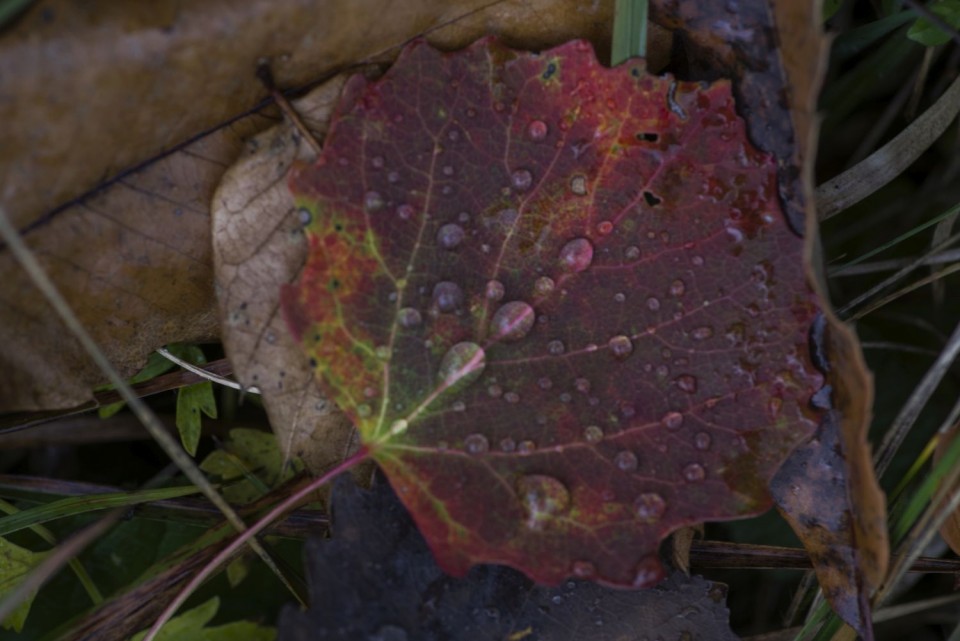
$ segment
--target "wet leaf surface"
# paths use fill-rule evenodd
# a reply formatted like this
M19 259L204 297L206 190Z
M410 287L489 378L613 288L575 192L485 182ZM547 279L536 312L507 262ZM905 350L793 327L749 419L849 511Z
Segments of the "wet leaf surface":
M307 564L311 593L311 607L305 614L290 606L282 615L278 628L280 641L366 640L399 641L501 641L507 638L528 641L608 641L639 638L735 640L736 636L730 631L725 603L725 586L676 572L655 589L633 592L607 589L589 582L569 581L556 588L537 587L522 574L501 566L476 567L463 579L450 578L439 569L421 535L386 483L377 483L371 491L361 490L345 477L339 477L334 490L334 530L332 540L315 539L308 544Z
M610 71L599 66L588 44L576 41L538 55L518 53L486 39L457 54L441 54L422 43L411 45L381 81L351 80L318 162L296 169L291 179L311 251L300 284L284 290L284 311L331 398L350 416L447 571L462 576L474 563L493 562L516 566L538 581L555 585L572 575L616 585L647 586L663 577L656 547L667 533L685 525L761 512L771 504L766 484L786 455L815 429L818 415L807 404L821 380L807 358L807 330L816 308L804 280L801 239L791 232L777 203L775 162L749 146L726 81L706 86L647 75L636 61Z

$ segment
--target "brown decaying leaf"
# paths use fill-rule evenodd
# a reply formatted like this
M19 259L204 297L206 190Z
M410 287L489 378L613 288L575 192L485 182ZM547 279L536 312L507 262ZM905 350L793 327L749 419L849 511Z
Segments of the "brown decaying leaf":
M856 333L834 315L829 305L824 304L826 331L822 346L828 366L827 382L833 389L833 407L819 437L797 452L774 482L774 499L810 553L820 583L837 613L866 639L872 638L868 599L886 575L890 552L886 521L886 499L878 483L867 437L873 408L873 378L866 366ZM813 166L817 141L816 100L827 54L817 5L778 0L772 3L782 44L781 54L791 90L791 111L796 139L796 151L802 189L800 201L806 209L807 262L810 281L824 302L829 300L821 270L817 218L813 209ZM827 530L807 519L802 506L790 505L798 498L791 492L790 469L807 457L814 457L806 471L795 478L808 484L818 470L833 475L828 466L833 464L840 479L833 491L817 496L817 517L827 516L822 503L834 501L840 513L834 515L835 529ZM836 449L824 446L827 441L836 442ZM815 459L816 449L823 455ZM845 561L836 564L838 555Z
M287 169L296 158L309 159L312 149L289 123L285 122L249 140L246 154L225 174L212 203L214 249L219 306L225 320L222 340L241 384L258 387L285 456L299 456L313 471L325 470L342 459L359 445L350 421L321 395L301 349L295 344L277 310L280 285L294 281L303 265L307 246L285 180ZM345 77L337 76L293 104L304 121L319 139L325 134L330 113L340 93Z
M437 45L456 49L489 32L534 49L584 35L606 44L612 19L612 0L583 5L573 0L481 0L386 2L379 0L296 0L246 3L161 1L145 6L105 1L50 0L37 3L0 40L0 122L18 124L4 133L0 153L0 197L88 329L123 373L136 372L150 351L168 342L213 340L218 337L210 265L209 201L225 169L237 156L244 140L271 122L257 115L230 121L253 107L266 92L254 78L257 61L267 56L280 87L301 86L363 59L390 59L405 41L428 30ZM7 348L0 357L0 411L73 407L87 400L102 377L69 337L0 247L0 272L11 275L0 283L0 339ZM180 150L112 183L104 181L211 128L216 130ZM105 189L65 208L58 208L100 185Z

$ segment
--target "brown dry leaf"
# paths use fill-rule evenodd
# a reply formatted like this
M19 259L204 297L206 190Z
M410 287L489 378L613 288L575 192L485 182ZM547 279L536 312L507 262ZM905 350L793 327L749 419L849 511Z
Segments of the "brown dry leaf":
M284 87L304 86L359 61L386 56L414 36L447 25L436 41L443 46L460 47L486 33L502 33L509 40L531 48L557 43L575 36L607 42L612 16L612 0L594 2L501 0L404 0L253 0L249 2L165 0L147 3L120 3L109 0L47 0L38 2L0 38L0 122L8 123L0 150L1 196L19 228L36 223L43 215L124 170L253 109L266 93L253 77L259 59L270 58L277 83Z
M266 119L253 119L222 130L117 181L104 190L63 209L24 237L80 318L114 364L129 375L138 370L150 351L168 342L213 340L219 335L212 283L208 204L217 181L239 151L243 138L262 126ZM0 250L0 334L0 370L9 374L0 378L0 409L25 411L75 406L92 398L91 388L103 382L103 375L61 323L8 251Z
M822 34L819 7L785 0L775 0L774 6L791 95L791 111L795 134L795 166L799 168L797 201L806 211L807 262L810 281L823 302L826 325L823 342L814 348L822 350L827 382L832 388L832 408L816 439L797 451L774 480L772 488L777 505L807 548L815 567L819 583L839 616L866 640L873 639L869 600L886 574L890 556L886 514L886 500L877 480L867 436L872 416L873 382L855 332L833 314L823 276L814 199L813 163L816 153L816 98L826 59L826 45ZM807 502L793 492L793 487L811 482L823 491Z
M389 59L403 42L430 29L442 46L459 47L490 31L533 47L586 35L606 43L612 18L612 1L583 6L571 0L525 2L521 0L391 3L380 0L306 0L246 3L161 1L145 6L105 1L52 0L38 2L0 40L0 121L18 125L4 132L0 155L1 194L6 207L89 330L122 372L134 373L150 351L167 342L214 340L217 336L210 270L209 202L224 171L240 152L241 140L268 126L270 120L254 115L232 121L266 93L253 76L258 59L269 57L278 84L300 86L365 58ZM13 374L0 381L0 409L5 411L71 407L86 401L102 378L0 247L0 270L15 275L0 283L0 337L8 347L0 357L0 366ZM165 158L154 156L211 127L214 131ZM104 182L122 170L152 158L141 170ZM82 194L99 185L104 189L87 197Z

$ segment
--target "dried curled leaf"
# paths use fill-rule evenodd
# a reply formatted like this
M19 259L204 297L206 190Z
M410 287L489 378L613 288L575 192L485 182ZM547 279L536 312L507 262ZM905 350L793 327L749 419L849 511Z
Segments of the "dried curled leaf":
M517 567L539 582L555 584L574 575L620 586L647 586L663 577L656 546L671 531L688 524L758 513L771 505L766 483L789 452L815 429L818 417L807 403L822 381L807 358L807 330L817 308L803 277L802 240L788 228L777 201L775 163L748 143L727 83L697 84L648 75L638 61L605 70L585 42L573 42L537 55L512 51L487 38L456 54L442 54L422 43L411 44L382 81L351 80L317 163L294 170L290 183L307 224L310 255L299 285L285 289L282 300L288 321L310 355L324 389L357 425L363 440L411 512L446 571L460 575L475 563L496 562Z

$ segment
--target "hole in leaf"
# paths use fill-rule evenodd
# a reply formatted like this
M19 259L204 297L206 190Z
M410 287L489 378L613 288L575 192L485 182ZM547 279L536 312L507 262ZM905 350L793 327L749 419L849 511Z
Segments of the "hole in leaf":
M662 200L649 191L645 191L643 194L643 197L648 206L652 207L656 206L662 202Z
M639 132L634 135L638 141L645 142L656 142L659 140L659 136L657 133L649 132Z

